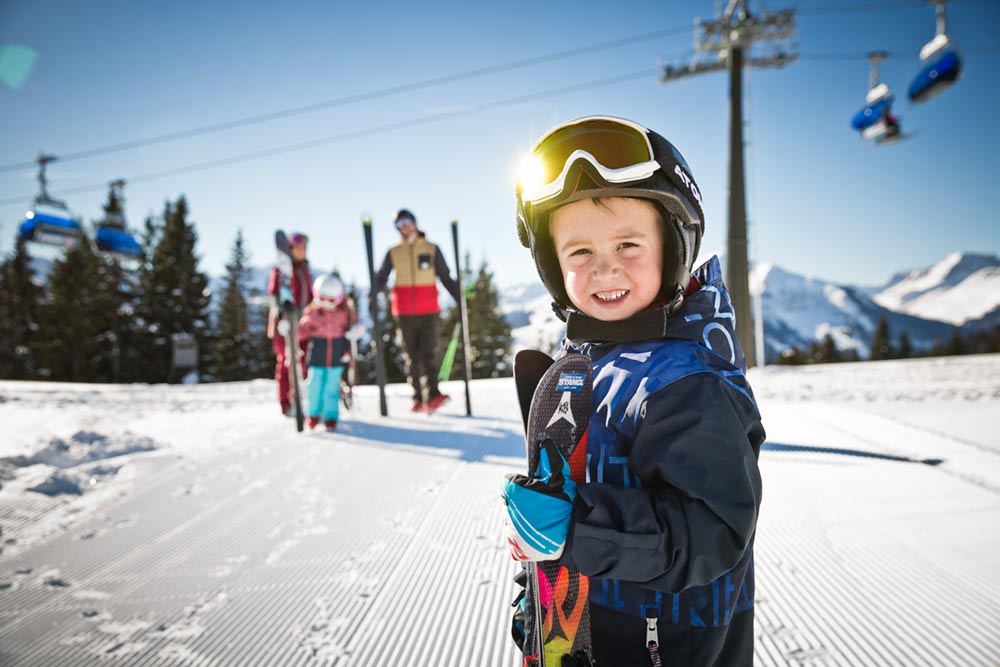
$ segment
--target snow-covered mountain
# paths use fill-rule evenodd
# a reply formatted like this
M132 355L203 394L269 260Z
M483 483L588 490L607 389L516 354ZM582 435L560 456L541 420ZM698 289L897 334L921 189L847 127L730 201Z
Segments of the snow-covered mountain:
M879 319L884 315L888 320L891 336L896 337L905 329L915 350L930 348L936 340L945 341L952 335L953 325L894 311L878 303L862 288L837 284L788 272L770 263L759 263L751 274L751 291L761 295L766 360L772 361L783 351L794 346L807 351L813 341L821 340L829 333L840 350L856 350L862 359L870 355L870 344Z
M984 325L990 325L989 313L993 313L992 323L1000 322L1000 261L998 255L955 252L931 267L898 273L883 285L873 290L873 300L880 305L895 311L920 317L962 325L978 320Z
M508 288L500 291L501 308L507 321L511 327L514 341L513 349L530 348L538 349L551 354L558 348L565 334L565 324L557 318L551 307L552 299L540 281Z
M758 263L751 276L751 291L761 295L766 360L773 361L783 351L794 346L806 350L829 332L840 350L856 350L861 358L868 358L875 328L881 316L886 316L893 338L906 331L915 350L928 349L937 341L947 342L957 325L964 332L996 325L1000 320L1000 260L996 256L970 253L954 253L932 267L899 273L882 286L874 288L837 284L789 272L771 263ZM513 329L516 347L536 347L547 351L559 344L565 327L551 312L549 295L538 281L500 291L504 311Z

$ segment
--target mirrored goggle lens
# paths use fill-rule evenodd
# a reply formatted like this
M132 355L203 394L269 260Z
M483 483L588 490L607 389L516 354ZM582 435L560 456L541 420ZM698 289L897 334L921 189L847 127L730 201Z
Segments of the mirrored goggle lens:
M400 230L407 225L411 224L415 224L415 221L412 217L404 216L397 219L395 223L397 230Z
M558 178L565 166L567 159L576 151L586 151L605 169L616 170L653 160L652 148L646 134L638 128L607 120L594 120L558 128L539 142L532 153L535 172L533 176L537 185L548 185Z

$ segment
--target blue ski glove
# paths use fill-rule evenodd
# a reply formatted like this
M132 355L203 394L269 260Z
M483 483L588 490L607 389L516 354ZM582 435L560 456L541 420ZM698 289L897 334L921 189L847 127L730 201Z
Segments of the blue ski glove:
M573 501L576 495L576 484L570 478L570 471L568 463L551 440L545 440L541 446L538 466L530 477L518 474L508 474L503 484L502 495L508 513L505 528L511 555L515 560L524 561L557 560L563 552L573 509Z
M279 303L283 305L286 304L290 304L293 302L292 295L290 288L286 285L282 285L279 289Z

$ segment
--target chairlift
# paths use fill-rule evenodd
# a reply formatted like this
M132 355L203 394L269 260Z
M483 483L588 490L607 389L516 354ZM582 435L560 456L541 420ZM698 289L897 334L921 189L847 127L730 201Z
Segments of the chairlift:
M136 259L142 257L142 249L140 245L127 229L124 215L119 211L106 213L105 218L95 224L96 229L95 240L98 250L105 253L119 256L128 259ZM120 179L111 183L111 187L114 195L123 208L124 198L123 192L125 181Z
M56 160L55 156L40 153L38 159L40 192L33 201L30 209L26 212L25 219L19 227L18 235L28 241L39 244L64 248L74 247L82 235L82 227L65 203L50 196L47 191L47 180L45 170L48 163Z
M945 10L946 0L931 0L936 12L936 36L920 49L921 69L911 83L908 92L909 100L914 103L926 101L948 88L958 80L962 67L962 62L947 33Z
M852 127L860 132L863 139L872 142L877 145L884 145L906 137L902 133L900 119L892 113L891 107L894 97L887 84L878 82L878 63L888 56L885 52L876 51L869 54L868 58L871 64L869 80L869 89L866 96L866 106L855 114L851 122Z

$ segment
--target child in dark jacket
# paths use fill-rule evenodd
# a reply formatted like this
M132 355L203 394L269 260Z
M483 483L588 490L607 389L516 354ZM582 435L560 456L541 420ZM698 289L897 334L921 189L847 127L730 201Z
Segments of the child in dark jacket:
M592 116L555 127L537 142L517 184L519 237L532 253L541 278L567 326L567 350L588 355L593 363L594 381L587 447L587 483L567 483L562 460L527 475L508 475L503 490L511 552L517 560L552 560L588 576L592 655L556 661L549 653L525 656L526 665L583 664L590 660L603 667L642 665L749 667L753 664L753 541L761 498L761 481L756 459L766 434L745 371L745 360L734 330L734 314L716 257L693 271L703 229L701 196L684 158L664 137L627 120ZM538 631L515 616L515 639ZM540 592L528 581L527 600L530 605ZM539 534L548 546L539 551Z
M308 369L307 381L308 427L315 428L322 422L328 431L335 431L339 414L339 405L341 394L341 380L344 368L350 361L350 351L348 339L357 320L356 314L346 300L342 281L333 274L318 277L313 286L313 301L306 308L300 320L298 332L300 341L308 342L306 362Z

